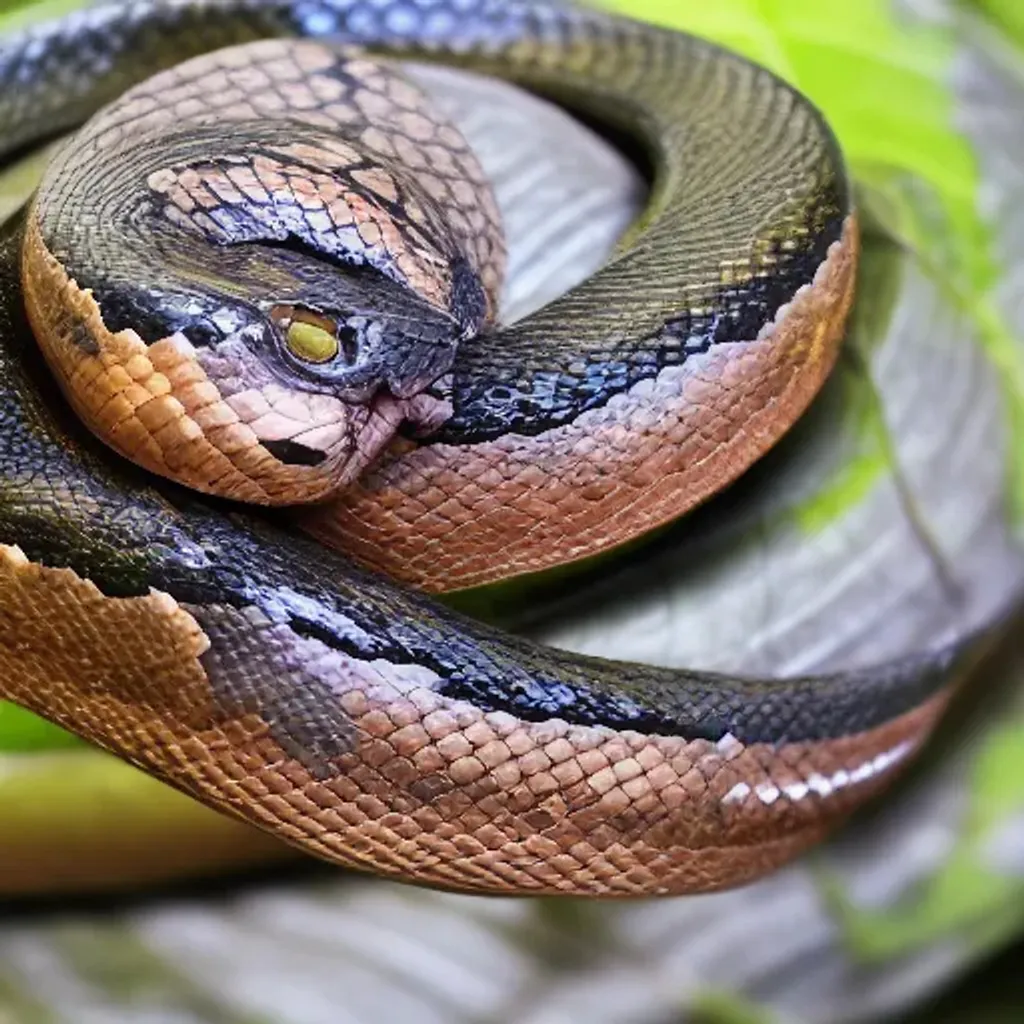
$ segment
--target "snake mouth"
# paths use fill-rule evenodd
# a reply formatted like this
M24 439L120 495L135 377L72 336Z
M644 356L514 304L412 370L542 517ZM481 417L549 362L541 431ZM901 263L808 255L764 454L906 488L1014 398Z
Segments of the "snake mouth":
M400 437L423 438L433 434L451 417L453 410L449 401L428 392L422 392L408 398L402 398L382 389L371 399L365 416L353 417L353 441L340 490L359 479L372 469L382 454L394 445L407 445L414 442L395 439Z

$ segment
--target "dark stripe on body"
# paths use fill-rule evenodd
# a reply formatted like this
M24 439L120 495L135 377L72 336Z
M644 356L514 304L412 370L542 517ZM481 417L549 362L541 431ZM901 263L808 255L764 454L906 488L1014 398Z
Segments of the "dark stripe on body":
M22 312L15 268L18 237L8 233L0 252L0 542L20 546L30 560L55 568L71 568L110 597L143 596L156 587L186 606L256 609L269 620L355 658L426 666L438 675L443 694L536 722L555 717L574 723L630 728L640 732L716 740L729 733L744 742L814 741L872 728L912 708L946 685L955 649L893 665L886 670L800 680L752 681L593 660L548 650L498 633L351 566L342 558L253 514L217 510L216 503L200 502L178 487L148 478L81 433L45 370ZM222 688L217 694L227 711L237 708L239 696Z

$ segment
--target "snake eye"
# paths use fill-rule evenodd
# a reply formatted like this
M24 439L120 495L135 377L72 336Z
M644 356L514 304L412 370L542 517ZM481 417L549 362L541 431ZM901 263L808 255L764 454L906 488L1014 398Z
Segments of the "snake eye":
M318 364L329 362L337 356L340 346L339 341L335 334L318 325L300 320L294 320L287 329L286 340L289 349L294 356L306 362Z

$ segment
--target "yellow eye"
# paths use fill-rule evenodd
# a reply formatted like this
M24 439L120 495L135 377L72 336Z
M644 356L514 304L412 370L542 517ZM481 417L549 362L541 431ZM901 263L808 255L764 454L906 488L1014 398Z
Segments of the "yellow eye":
M298 358L304 361L317 364L328 362L336 357L340 348L338 338L331 332L311 323L300 320L295 320L288 326L286 338L289 350Z

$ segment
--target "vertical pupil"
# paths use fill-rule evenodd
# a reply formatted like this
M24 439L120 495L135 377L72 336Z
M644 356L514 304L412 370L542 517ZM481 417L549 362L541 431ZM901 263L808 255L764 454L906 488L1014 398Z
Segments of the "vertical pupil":
M359 338L358 331L353 327L344 323L338 330L337 336L341 346L342 355L347 363L351 365L356 362L359 352Z

